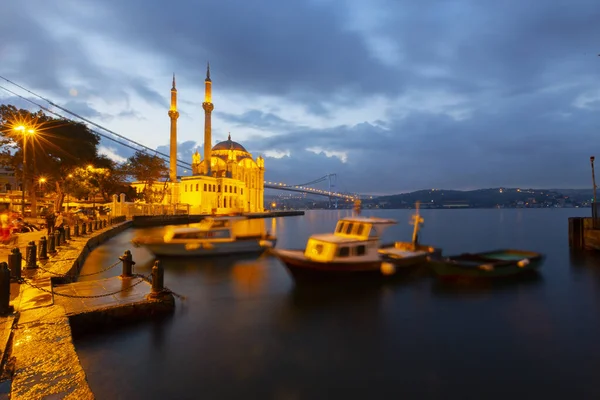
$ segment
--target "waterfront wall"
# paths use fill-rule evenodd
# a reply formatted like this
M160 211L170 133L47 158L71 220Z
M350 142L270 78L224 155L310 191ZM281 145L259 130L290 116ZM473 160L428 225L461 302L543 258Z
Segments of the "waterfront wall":
M600 250L600 229L595 227L600 227L599 220L594 223L594 219L590 217L572 217L568 219L569 239L569 248L576 250L582 249L591 250Z
M147 227L171 225L178 225L196 223L200 222L204 218L212 216L211 214L195 214L193 215L155 215L133 216L132 223L132 227ZM294 216L299 216L304 215L304 211L271 211L273 212L248 213L242 214L250 219L263 218L268 218Z

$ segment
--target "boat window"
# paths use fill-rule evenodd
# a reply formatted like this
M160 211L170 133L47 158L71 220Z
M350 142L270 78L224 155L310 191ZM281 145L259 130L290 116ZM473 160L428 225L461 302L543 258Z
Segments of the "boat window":
M185 186L185 192L187 192L187 183Z
M196 191L200 190L199 189L199 184L196 184Z
M205 182L204 187L204 192L208 191L207 190L207 185Z
M346 225L342 222L339 222L337 226L336 233L342 233L343 231L344 225Z
M350 254L350 248L348 247L341 247L338 249L338 253L337 256L340 257L348 257Z
M358 245L360 246L355 246L353 249L353 255L357 256L361 256L366 254L366 249L365 245Z
M317 255L321 255L323 251L324 247L323 244L318 244L314 246L314 251Z
M365 224L359 224L357 229L357 233L355 234L360 235L362 235L364 231L365 226L363 225Z
M351 234L353 229L354 225L353 223L348 223L350 224L347 224L345 231L346 234Z
M374 238L378 237L378 234L377 229L375 229L371 227L371 229L369 233L369 237Z

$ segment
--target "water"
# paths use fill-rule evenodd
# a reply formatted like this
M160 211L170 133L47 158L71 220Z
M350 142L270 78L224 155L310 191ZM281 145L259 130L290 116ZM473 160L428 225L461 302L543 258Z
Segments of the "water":
M212 399L253 398L259 399L402 398L454 399L557 398L600 399L600 386L595 383L600 366L600 308L597 296L600 280L600 263L592 257L573 257L568 250L567 217L589 215L589 209L471 209L467 210L422 210L425 223L421 238L424 243L442 247L446 254L510 247L543 252L548 256L538 277L500 285L442 285L426 274L392 284L331 287L296 287L283 266L275 258L171 261L165 262L165 284L173 290L188 297L184 303L178 302L172 318L81 337L74 342L91 386L98 399ZM278 248L302 248L311 233L332 231L339 216L348 215L346 211L308 211L306 216L264 220L279 236ZM142 248L133 248L128 241L141 231L127 231L94 251L88 258L83 273L111 264L125 249L132 249L137 272L149 273L153 257ZM364 211L365 215L395 218L401 223L387 231L384 240L409 240L412 228L408 223L411 210ZM119 268L105 273L109 276L120 274Z

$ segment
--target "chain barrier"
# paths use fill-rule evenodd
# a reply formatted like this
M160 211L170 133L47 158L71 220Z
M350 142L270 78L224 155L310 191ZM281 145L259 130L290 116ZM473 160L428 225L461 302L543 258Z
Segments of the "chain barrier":
M116 262L101 270L94 272L86 274L82 274L76 275L77 278L91 276L103 273L113 268L121 263L121 260L117 260ZM67 277L74 278L75 276L68 274L62 274L54 272L45 268L38 264L36 268L37 268L41 270L54 276L61 277ZM22 254L21 255L21 260L26 261ZM71 259L75 261L75 258ZM68 258L67 261L69 260ZM63 261L65 260L60 260Z
M172 294L174 296L178 298L182 301L187 300L186 296L178 294L167 287L165 285L160 293ZM152 284L152 276L150 275L146 276L141 274L135 273L131 276L140 278L144 280L150 284Z
M69 298L98 298L111 296L125 291L130 289L136 286L145 281L143 278L133 284L127 287L117 291L96 295L76 295L61 293L46 289L35 284L22 278L18 279L18 283L24 283L32 287L41 291L55 295L61 296Z

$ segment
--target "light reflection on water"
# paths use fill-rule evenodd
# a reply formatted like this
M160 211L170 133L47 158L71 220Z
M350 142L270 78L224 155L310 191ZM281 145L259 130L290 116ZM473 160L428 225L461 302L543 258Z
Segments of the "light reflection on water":
M206 259L164 259L166 286L188 297L185 302L178 302L173 317L165 321L146 323L76 339L76 346L91 385L98 398L263 398L267 399L374 398L392 397L425 398L599 398L600 389L595 382L595 373L600 365L598 292L600 281L600 259L569 254L567 239L567 217L588 215L589 210L565 209L541 209L525 210L497 209L489 210L421 210L425 220L422 242L442 247L446 254L509 247L545 252L548 258L540 273L522 280L471 285L443 285L423 271L389 283L300 286L294 285L283 266L271 257L233 257ZM302 247L311 233L332 231L339 216L349 215L349 211L310 211L306 216L264 220L269 230L278 232L278 248ZM82 272L89 273L112 263L126 248L132 251L138 272L149 274L154 257L145 250L128 244L134 235L160 233L161 229L129 230L92 252ZM412 210L383 210L364 214L397 219L400 223L387 231L383 241L410 239L412 227L408 223ZM113 277L121 272L119 266L104 275Z

